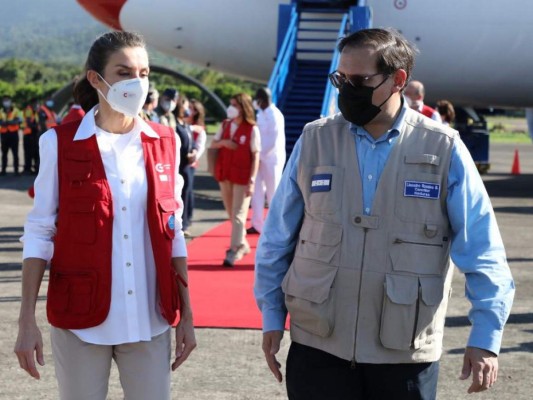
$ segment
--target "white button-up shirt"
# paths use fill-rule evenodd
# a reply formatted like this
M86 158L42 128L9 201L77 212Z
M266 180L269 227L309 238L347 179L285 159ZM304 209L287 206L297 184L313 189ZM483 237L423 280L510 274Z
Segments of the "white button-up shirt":
M149 136L159 138L158 134L140 118L135 118L134 128L126 134L113 134L98 128L95 123L96 106L83 119L73 140L84 140L95 134L113 199L112 274L112 287L110 311L105 321L96 327L72 330L81 340L90 343L108 345L146 341L168 329L168 323L161 315L157 299L155 263L151 246L147 217L147 181L141 137L141 131ZM24 244L23 258L34 257L50 261L54 251L52 238L55 234L58 202L57 139L55 130L51 129L40 137L40 169L35 184L34 207L28 215L21 240ZM175 238L172 245L172 257L186 257L187 253L181 222L183 207L181 196L183 182L178 172L180 152L176 153L175 196L180 206L175 215ZM177 137L177 150L180 145Z
M274 165L280 164L284 165L286 160L285 139L285 124L284 117L280 110L272 103L270 106L265 109L259 109L257 113L257 124L260 133L261 147L261 151L260 158L261 162L265 162Z

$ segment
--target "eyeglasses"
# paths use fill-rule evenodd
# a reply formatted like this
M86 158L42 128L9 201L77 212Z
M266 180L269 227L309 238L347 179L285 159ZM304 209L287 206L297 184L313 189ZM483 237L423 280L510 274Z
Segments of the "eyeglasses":
M331 84L336 88L340 88L347 82L356 88L360 87L365 86L364 84L373 77L380 75L386 75L390 76L391 75L379 72L371 75L366 76L356 75L350 75L349 77L344 74L337 71L335 71L328 75Z

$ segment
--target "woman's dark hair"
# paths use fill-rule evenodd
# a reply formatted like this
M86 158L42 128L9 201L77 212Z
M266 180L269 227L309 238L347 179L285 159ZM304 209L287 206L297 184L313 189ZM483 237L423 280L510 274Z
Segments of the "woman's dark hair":
M195 99L190 99L190 103L196 112L196 114L192 115L192 125L196 125L205 126L205 109L203 105L199 100Z
M247 122L252 125L256 124L255 116L255 112L253 108L252 99L250 95L246 93L238 93L231 98L235 100L242 110L242 118Z
M137 47L145 48L145 43L143 38L136 33L119 31L112 31L104 34L97 38L90 48L85 65L83 75L75 85L73 93L75 102L81 106L86 113L99 102L96 90L91 85L86 77L87 71L93 70L103 76L103 72L112 54L124 48Z
M182 95L179 95L178 100L177 98L176 106L173 112L174 116L178 119L182 120L185 116L185 105L188 101L188 98Z
M453 106L452 103L447 100L439 100L436 105L438 111L441 116L442 120L450 124L454 123L455 117L455 111Z
M400 33L393 29L363 29L355 32L341 39L337 47L340 53L345 47L352 48L368 47L374 49L377 53L377 64L378 72L386 74L392 74L401 68L407 73L406 82L409 81L413 68L417 51L416 47L405 39Z

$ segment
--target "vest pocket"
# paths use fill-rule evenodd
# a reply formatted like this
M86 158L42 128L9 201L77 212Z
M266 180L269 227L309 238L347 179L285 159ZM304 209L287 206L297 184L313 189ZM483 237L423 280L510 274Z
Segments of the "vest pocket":
M97 277L95 271L51 271L47 300L51 309L58 314L85 315L90 313L94 307L94 295L96 291Z
M68 218L68 228L69 236L73 243L84 244L93 244L96 240L96 223L95 204L92 200L84 199L70 199L68 206L69 211Z
M416 350L427 344L432 344L435 333L435 318L436 312L443 298L444 279L440 277L422 277L387 274L384 286L384 296L382 310L380 332L380 339L383 346L390 349L399 350Z
M285 303L290 315L291 323L307 332L323 337L328 337L333 331L335 319L335 304L334 281L339 268L295 257L295 258L282 283L282 288L285 295Z
M437 234L434 238L430 238L424 235L400 233L396 234L394 233L390 235L391 244L390 253L393 271L409 272L419 274L442 275L446 262L445 258L448 253L449 243L448 238Z
M175 212L178 208L178 203L174 197L169 197L163 198L157 200L159 205L159 209L161 214L161 219L162 229L166 236L170 239L174 239L175 235Z
M340 259L340 244L342 237L342 227L338 225L319 222L305 219L300 230L299 239L296 250L295 256L334 265L339 265Z

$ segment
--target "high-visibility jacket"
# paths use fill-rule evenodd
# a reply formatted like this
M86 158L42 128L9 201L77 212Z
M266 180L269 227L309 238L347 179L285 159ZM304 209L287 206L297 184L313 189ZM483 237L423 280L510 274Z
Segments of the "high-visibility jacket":
M33 108L30 104L24 109L23 116L23 123L22 121L23 129L23 135L27 135L32 133L32 127L37 127L38 121L38 114Z
M100 325L107 317L111 302L112 260L113 200L95 135L85 140L73 140L80 123L77 121L56 127L58 147L59 202L56 234L54 240L54 253L51 263L47 307L48 320L53 326L65 329L82 329ZM160 311L170 325L175 321L179 304L177 277L171 262L174 233L174 215L179 206L174 194L176 142L176 135L172 130L157 124L148 123L160 137L154 138L141 133L141 138L145 162L148 188L146 214L155 263ZM170 166L165 171L165 180L160 174L161 165Z
M9 133L15 133L19 131L21 127L22 119L21 114L19 110L13 107L10 111L6 111L3 109L0 110L0 134Z
M57 125L57 117L56 113L44 105L41 105L41 106L38 111L43 113L45 117L44 121L40 121L40 122L45 124L42 125L45 125L46 129L47 130Z

